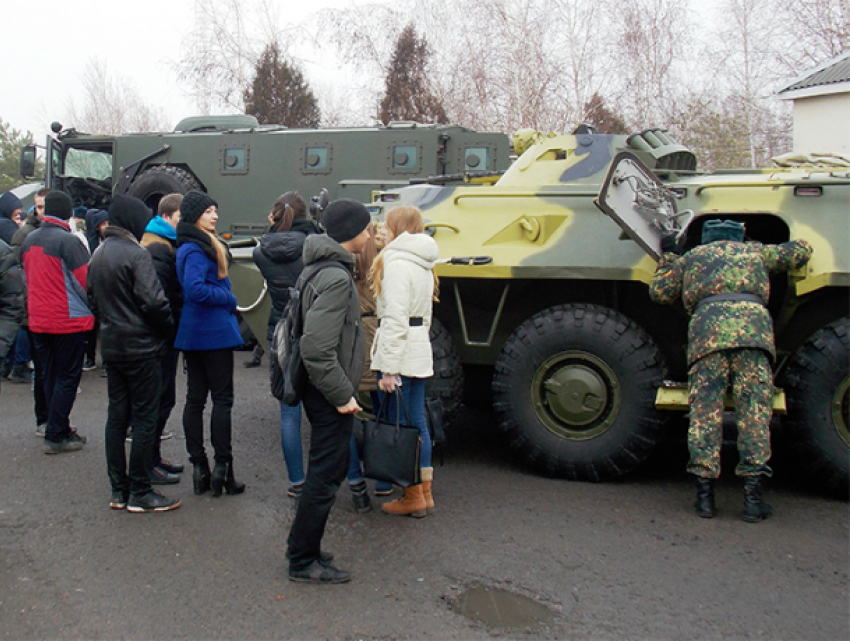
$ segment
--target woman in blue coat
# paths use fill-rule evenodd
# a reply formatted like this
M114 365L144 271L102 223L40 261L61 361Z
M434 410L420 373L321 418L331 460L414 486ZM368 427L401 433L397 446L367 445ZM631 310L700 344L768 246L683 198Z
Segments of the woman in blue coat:
M177 228L177 272L183 293L184 303L174 347L184 353L187 371L187 392L183 418L187 450L194 468L193 478L195 494L202 494L212 487L213 496L220 496L223 491L233 495L243 492L246 486L236 481L233 473L231 441L231 413L234 397L233 372L233 349L243 344L235 314L237 305L228 274L230 255L226 245L218 239L214 229L218 218L216 201L204 192L190 191L185 195L180 207L181 218ZM215 466L211 474L204 446L203 429L203 412L208 394L212 399L210 438L214 450Z

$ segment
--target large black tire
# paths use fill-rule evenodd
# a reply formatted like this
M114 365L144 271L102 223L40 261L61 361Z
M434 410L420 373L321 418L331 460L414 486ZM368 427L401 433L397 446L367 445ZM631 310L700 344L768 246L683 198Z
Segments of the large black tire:
M549 476L600 481L624 475L645 460L662 436L667 416L655 409L656 392L664 379L666 368L662 354L647 333L624 315L604 307L586 304L570 304L550 308L525 321L507 341L497 362L493 382L494 408L500 417L500 427L508 435L511 445L533 466Z
M430 337L432 349L434 375L429 381L426 388L426 396L430 398L438 398L442 404L444 425L449 426L458 414L463 396L464 377L460 358L453 343L451 336L439 320L432 318Z
M826 491L846 498L850 492L850 361L850 319L844 318L819 330L797 351L789 365L784 381L788 405L787 430L783 430L790 443L794 463L805 476Z
M202 190L201 185L197 179L187 171L177 167L165 165L148 168L134 179L127 193L141 200L156 213L159 202L163 196L172 193L184 194L191 190Z

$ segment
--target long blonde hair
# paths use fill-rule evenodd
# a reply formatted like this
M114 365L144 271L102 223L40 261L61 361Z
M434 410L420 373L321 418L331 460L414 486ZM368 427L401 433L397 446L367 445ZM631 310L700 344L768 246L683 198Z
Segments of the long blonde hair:
M217 235L201 228L198 221L195 221L194 226L203 232L210 236L212 246L216 252L217 275L220 280L228 276L228 252L223 242L219 239Z
M384 225L394 239L405 232L412 234L424 233L424 222L420 211L417 207L409 205L401 205L390 210L386 215ZM382 288L382 281L384 273L384 247L373 261L369 276L373 293L376 298L380 295ZM434 301L438 301L439 285L439 280L436 273L431 269L434 284L432 297Z

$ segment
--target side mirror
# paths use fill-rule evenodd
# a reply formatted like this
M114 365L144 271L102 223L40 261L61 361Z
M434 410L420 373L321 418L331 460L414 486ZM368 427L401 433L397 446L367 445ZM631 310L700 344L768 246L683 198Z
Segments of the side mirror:
M33 177L35 173L36 157L36 146L33 144L27 144L22 148L20 158L20 173L22 177L27 178Z

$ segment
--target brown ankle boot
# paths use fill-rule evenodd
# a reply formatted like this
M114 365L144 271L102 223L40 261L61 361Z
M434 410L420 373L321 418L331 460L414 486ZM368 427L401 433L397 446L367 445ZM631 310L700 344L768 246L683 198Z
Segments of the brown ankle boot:
M382 509L385 513L395 515L407 515L419 518L425 517L427 513L425 500L423 492L423 486L420 484L409 487L403 489L403 495L399 499L382 504Z
M432 494L432 490L433 468L430 467L426 468L421 468L422 487L426 506L426 513L430 515L434 513L435 509L435 505Z

